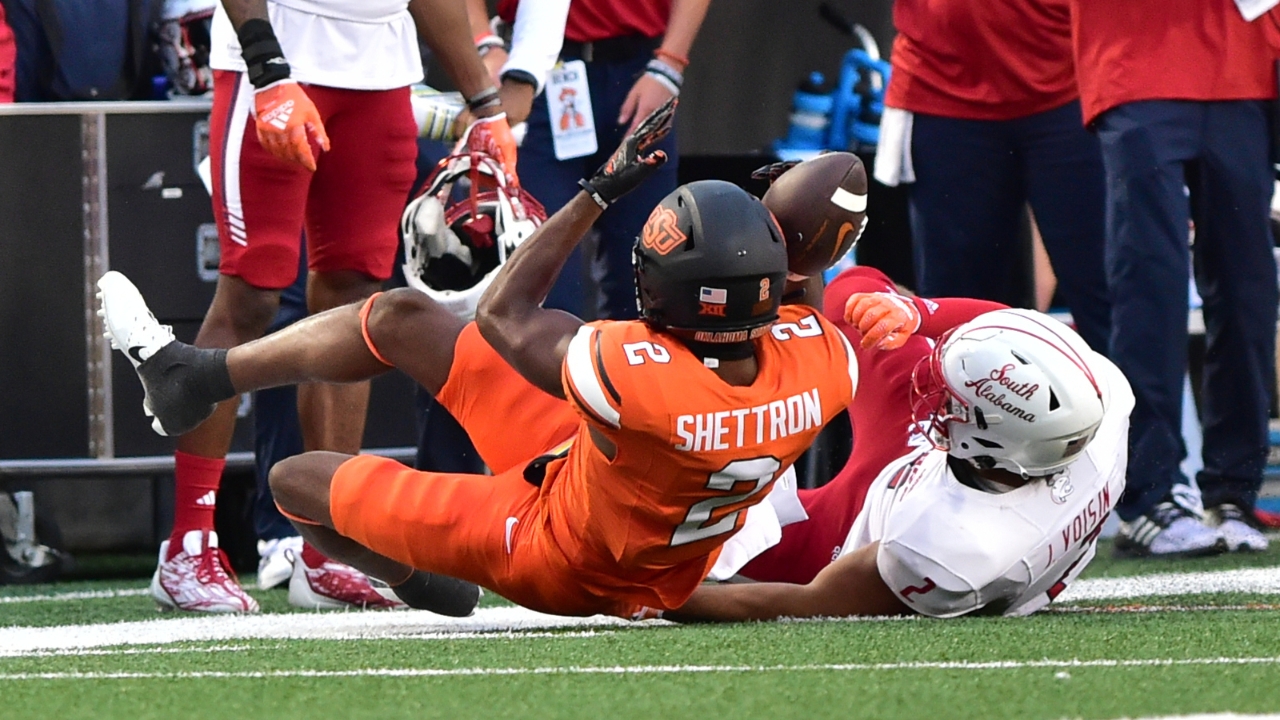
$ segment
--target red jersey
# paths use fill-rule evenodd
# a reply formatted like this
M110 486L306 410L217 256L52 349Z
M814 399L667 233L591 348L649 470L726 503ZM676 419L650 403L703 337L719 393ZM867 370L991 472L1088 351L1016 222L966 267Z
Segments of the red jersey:
M654 38L664 35L668 25L672 0L571 0L565 30L565 40L577 42L593 42L615 37L636 36ZM509 23L513 22L519 0L499 0L498 15Z
M1058 107L1077 97L1073 64L1068 0L896 0L893 16L898 33L892 49L892 74L886 96L886 105L919 113L965 119L990 120L1014 119ZM1130 0L1101 0L1122 3Z
M1073 33L1078 80L1086 124L1092 123L1101 113L1123 103L1145 100L1197 100L1204 101L1270 99L1276 96L1275 71L1263 26L1267 16L1247 24L1231 0L1071 0Z
M567 397L585 420L565 459L550 464L542 488L551 533L571 566L582 572L583 585L599 595L650 607L671 608L682 604L706 575L721 545L744 524L747 508L763 500L776 480L814 440L822 426L850 403L857 383L857 360L843 335L811 307L784 307L770 333L755 341L759 373L751 386L729 386L672 336L655 331L647 323L605 321L584 326L569 346L561 375ZM614 443L617 453L611 461L595 446L590 434L599 433Z
M15 98L16 47L14 35L6 21L4 8L0 5L0 103L13 103Z

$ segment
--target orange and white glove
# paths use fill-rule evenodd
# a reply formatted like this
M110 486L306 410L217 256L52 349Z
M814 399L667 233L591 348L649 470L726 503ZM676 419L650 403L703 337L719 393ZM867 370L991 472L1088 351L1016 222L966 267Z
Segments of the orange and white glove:
M640 621L656 619L663 619L664 615L664 611L644 606L634 606L630 614L631 621Z
M506 116L505 112L482 118L476 118L468 125L457 146L457 151L474 151L486 153L496 159L502 166L511 184L518 187L519 182L516 170L517 162L517 146Z
M846 303L844 315L846 322L858 329L862 335L861 348L868 349L892 350L902 347L910 336L920 329L922 320L919 310L911 300L894 292L853 293Z
M316 158L313 152L312 144L324 151L330 150L330 143L318 111L302 87L294 80L286 79L271 84L255 92L255 117L257 136L262 147L281 160L298 164L314 172L316 168Z

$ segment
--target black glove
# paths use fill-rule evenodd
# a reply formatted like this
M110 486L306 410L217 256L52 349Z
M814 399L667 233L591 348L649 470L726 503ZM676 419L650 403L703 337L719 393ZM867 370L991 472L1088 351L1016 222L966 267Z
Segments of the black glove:
M751 173L751 178L757 180L768 180L771 185L783 174L801 162L797 160L775 162L758 168Z
M580 180L579 184L602 209L606 209L619 198L637 187L668 160L666 153L660 149L649 153L650 148L670 132L678 99L673 97L646 117L634 131L627 135L610 159L589 179Z

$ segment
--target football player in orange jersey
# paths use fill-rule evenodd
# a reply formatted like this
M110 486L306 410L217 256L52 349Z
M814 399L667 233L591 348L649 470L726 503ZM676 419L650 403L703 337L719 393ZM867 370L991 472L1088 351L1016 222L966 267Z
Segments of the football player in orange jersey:
M856 357L842 334L811 307L780 307L788 257L778 224L760 202L732 184L707 180L681 187L655 208L634 248L641 320L589 322L539 306L567 257L601 213L665 162L665 155L650 148L670 127L675 103L670 101L643 122L573 199L514 253L481 300L474 324L459 320L421 293L400 289L310 318L273 335L228 351L201 350L177 342L150 314L136 289L116 272L100 280L107 333L135 364L158 429L172 435L201 420L214 403L252 389L313 380L356 381L398 367L431 391L468 431L494 476L424 473L380 457L314 451L278 464L270 479L277 501L306 539L330 556L385 581L408 605L458 615L472 611L480 584L530 608L553 613L630 615L640 607L673 608L683 603L703 579L724 543L830 418L849 404L857 383Z

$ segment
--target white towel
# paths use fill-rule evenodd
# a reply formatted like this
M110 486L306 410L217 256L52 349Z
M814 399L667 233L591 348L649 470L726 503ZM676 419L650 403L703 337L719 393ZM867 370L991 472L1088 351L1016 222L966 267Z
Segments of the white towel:
M1234 0L1237 6L1246 22L1251 22L1267 12L1280 3L1280 0Z
M879 141L873 176L877 180L886 186L896 186L902 183L910 183L916 181L911 153L911 137L914 116L912 112L897 108L886 107L881 118Z
M711 580L722 581L730 579L751 560L778 543L781 538L783 526L807 520L808 516L799 500L797 491L798 481L795 470L792 466L775 482L765 500L747 509L745 522L740 530L724 543L721 553L708 576Z

